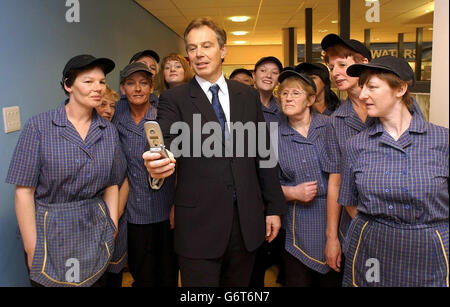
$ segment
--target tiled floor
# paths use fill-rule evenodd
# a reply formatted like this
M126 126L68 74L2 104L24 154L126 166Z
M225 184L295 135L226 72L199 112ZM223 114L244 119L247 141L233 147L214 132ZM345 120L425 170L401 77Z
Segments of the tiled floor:
M265 279L265 286L268 287L281 287L281 285L275 282L278 274L278 269L275 265L266 270ZM124 272L122 287L131 287L132 281L133 283L133 278L129 272Z

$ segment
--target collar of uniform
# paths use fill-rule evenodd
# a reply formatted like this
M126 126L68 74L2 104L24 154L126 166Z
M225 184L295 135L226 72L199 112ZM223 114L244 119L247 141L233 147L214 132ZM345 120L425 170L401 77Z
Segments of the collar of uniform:
M224 76L223 73L222 73L218 80L217 79L216 83L212 83L196 75L195 78L202 89L205 93L208 93L210 91L210 87L215 84L217 84L222 92L223 93L226 95L228 95L228 86L227 84Z
M97 127L105 128L107 125L107 120L98 114L96 110L94 109L93 108L92 116L91 127Z
M409 132L420 133L422 133L426 132L427 128L426 122L418 112L413 112L412 115L412 119L410 125L408 129ZM373 136L384 131L384 129L381 122L377 117L374 124L368 128L368 135Z
M335 116L340 117L347 117L351 115L351 112L354 112L352 107L351 102L349 98L348 97L334 113Z
M269 107L264 107L266 106L262 105L262 108L264 112L268 112L273 114L277 114L279 111L279 109L276 98L273 96L272 96L269 103Z
M289 125L288 118L287 116L283 114L284 115L280 116L279 127L280 134L283 136L295 135L295 132L293 128Z
M68 120L67 115L65 109L65 105L68 103L69 99L67 99L61 103L53 114L53 117L52 120L55 125L63 127L67 126L67 122Z
M409 129L410 132L421 133L425 133L427 130L427 124L423 117L417 112L413 112L412 116L412 120Z
M53 122L57 125L63 127L67 126L68 119L65 108L66 104L70 101L68 99L66 100L60 104L53 116ZM92 127L106 127L106 120L99 115L98 114L95 109L93 109L92 114L91 128Z
M326 116L316 112L312 112L311 117L312 115L311 126L310 124L310 129L316 129L327 125L327 118Z
M294 135L295 135L299 133L293 129L289 124L288 117L284 115L280 117L279 127L281 135L285 136ZM314 113L312 113L311 116L311 122L309 130L311 130L319 128L324 126L327 124L326 119L326 117L322 115Z

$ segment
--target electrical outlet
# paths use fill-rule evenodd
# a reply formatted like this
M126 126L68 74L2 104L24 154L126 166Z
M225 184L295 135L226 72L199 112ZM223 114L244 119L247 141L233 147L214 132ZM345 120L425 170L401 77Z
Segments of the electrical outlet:
M20 110L18 106L13 106L15 107L11 107L3 108L3 117L4 123L5 133L9 133L17 131L19 131L21 128L20 114Z

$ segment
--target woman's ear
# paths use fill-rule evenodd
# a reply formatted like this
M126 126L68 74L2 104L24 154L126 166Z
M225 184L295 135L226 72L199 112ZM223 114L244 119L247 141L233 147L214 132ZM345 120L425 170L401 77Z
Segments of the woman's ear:
M397 88L396 92L396 96L399 98L403 97L407 91L408 87L407 83L405 81L401 86Z
M310 107L316 102L316 97L317 99L316 95L311 95L310 97L309 95L308 102L307 106Z
M63 84L64 88L69 94L73 92L72 91L71 87L68 87L66 83L68 79L66 79L68 78L64 79Z

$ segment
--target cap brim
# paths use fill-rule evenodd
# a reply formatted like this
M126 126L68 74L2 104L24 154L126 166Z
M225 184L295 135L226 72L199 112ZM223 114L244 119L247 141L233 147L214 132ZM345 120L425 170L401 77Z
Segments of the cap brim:
M146 73L150 75L151 78L153 75L150 71L142 69L143 68L135 68L137 69L132 69L128 71L125 75L121 75L121 76L120 80L122 81L126 78L127 78L133 74L138 72L142 72Z
M255 64L255 70L256 72L256 68L263 64L263 63L270 62L275 63L278 67L281 73L282 69L283 71L283 66L280 60L275 57L271 56L267 57L265 57L261 59Z
M390 68L382 65L370 64L353 64L347 68L347 75L351 76L352 77L360 77L364 70L369 69L376 69L386 71L392 73L396 75L400 78L400 76L394 71Z
M295 76L300 78L303 80L312 87L313 87L314 91L317 91L316 85L315 85L314 81L311 80L306 77L300 73L296 71L292 70L288 70L284 71L279 75L278 82L281 83L286 79L292 76Z
M112 71L113 71L115 67L115 63L111 60L106 58L98 58L93 61L88 65L86 66L100 66L102 69L105 75L106 75Z
M372 64L368 63L370 64L354 64L348 67L346 72L348 76L355 77L360 77L364 70L371 69L375 69L380 70L394 74L402 80L406 82L412 81L411 87L415 85L415 81L413 77L411 80L403 80L401 76L396 72L389 67L382 65Z

